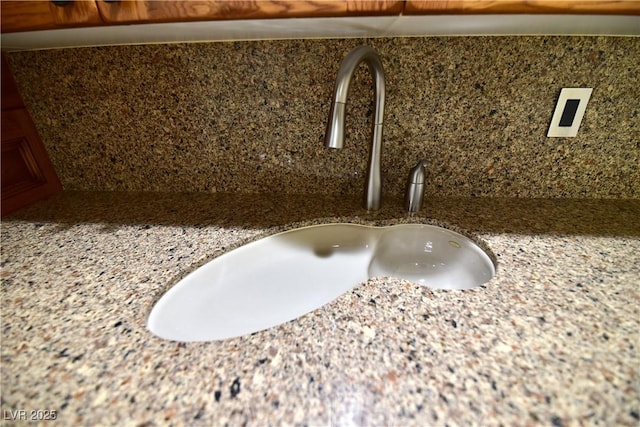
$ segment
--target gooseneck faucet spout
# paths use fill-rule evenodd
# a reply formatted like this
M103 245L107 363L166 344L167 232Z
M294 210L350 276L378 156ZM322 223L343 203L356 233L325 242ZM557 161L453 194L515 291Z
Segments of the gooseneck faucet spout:
M381 60L375 50L367 46L361 46L352 50L344 59L338 71L325 137L325 147L340 149L344 146L345 129L344 131L346 105L350 83L355 70L361 62L365 62L368 66L374 80L374 86L375 102L373 127L364 198L364 205L367 210L379 210L381 202L381 173L380 164L382 145L383 123L385 96L385 78Z

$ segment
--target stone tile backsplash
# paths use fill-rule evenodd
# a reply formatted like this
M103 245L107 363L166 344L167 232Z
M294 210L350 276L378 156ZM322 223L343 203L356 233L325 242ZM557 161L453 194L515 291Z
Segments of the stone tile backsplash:
M387 77L387 102L382 166L384 193L401 196L410 168L421 158L429 160L426 195L450 196L640 198L640 39L629 37L549 37L459 37L270 41L104 47L9 53L8 58L19 86L65 189L139 191L356 194L362 192L369 147L373 88L365 65L360 68L352 85L347 115L347 139L344 150L325 149L322 140L337 70L343 57L355 46L368 43L380 52ZM577 138L546 138L546 133L559 91L564 87L590 87L594 90Z

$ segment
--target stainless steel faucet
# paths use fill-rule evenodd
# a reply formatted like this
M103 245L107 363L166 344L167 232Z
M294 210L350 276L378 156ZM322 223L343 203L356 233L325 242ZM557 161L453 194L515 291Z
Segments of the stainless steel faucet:
M354 49L344 58L337 75L333 99L329 115L325 137L325 147L341 149L344 145L344 129L346 105L350 82L357 67L362 61L367 64L374 79L375 102L373 127L364 198L364 205L367 210L379 210L381 202L381 175L380 164L382 144L384 106L385 100L385 78L381 60L375 50L367 46L361 46Z

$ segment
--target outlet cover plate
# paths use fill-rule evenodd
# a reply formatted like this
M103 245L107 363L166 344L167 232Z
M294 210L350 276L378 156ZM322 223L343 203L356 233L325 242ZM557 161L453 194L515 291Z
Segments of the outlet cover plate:
M576 137L579 128L592 92L593 88L563 88L559 96L556 106L548 131L547 137Z

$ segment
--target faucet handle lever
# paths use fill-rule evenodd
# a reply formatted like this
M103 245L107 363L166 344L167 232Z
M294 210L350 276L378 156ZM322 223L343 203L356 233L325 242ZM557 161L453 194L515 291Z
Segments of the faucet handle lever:
M413 213L418 211L421 209L423 201L426 170L428 163L426 160L420 160L411 170L408 178L405 199L405 206L408 212Z

